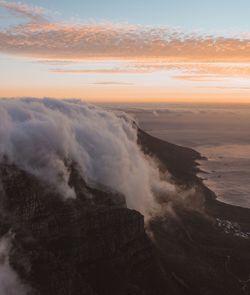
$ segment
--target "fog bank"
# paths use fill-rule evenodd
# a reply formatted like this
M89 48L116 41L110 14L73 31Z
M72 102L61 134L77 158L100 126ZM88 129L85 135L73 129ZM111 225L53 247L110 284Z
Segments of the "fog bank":
M159 193L173 194L176 188L166 180L162 181L159 171L153 160L144 155L137 143L137 130L130 116L122 112L113 112L77 101L63 101L51 99L0 99L0 161L8 160L22 169L36 176L62 193L66 198L75 197L75 191L68 185L69 175L69 167L72 163L77 166L78 171L88 184L95 187L101 185L123 194L126 198L128 207L140 211L144 216L156 210L158 205L155 201L155 196Z

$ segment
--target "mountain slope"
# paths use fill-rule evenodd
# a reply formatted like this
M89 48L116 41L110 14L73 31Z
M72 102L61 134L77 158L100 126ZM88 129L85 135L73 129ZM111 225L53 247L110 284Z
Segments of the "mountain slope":
M189 206L178 204L174 204L174 210L177 216L165 218L163 217L156 218L151 222L150 227L154 235L154 242L164 269L178 284L180 294L230 294L234 295L239 294L250 294L250 209L237 207L219 202L213 192L208 189L196 175L198 169L195 161L201 158L200 154L191 149L181 147L155 138L140 130L139 142L142 146L143 150L158 159L162 165L170 171L175 181L187 187L195 186L197 192L202 193L203 199L203 206L199 206L198 210ZM164 200L161 205L164 206Z
M177 202L172 205L173 214L167 214L153 218L147 226L147 235L142 215L134 210L127 209L124 197L103 187L97 188L90 187L77 172L73 164L70 168L69 184L76 193L76 199L66 199L33 175L7 163L1 163L0 168L1 189L0 192L2 209L0 223L1 236L11 236L12 247L9 256L10 265L18 274L22 281L32 288L31 294L58 295L64 294L127 295L154 295L169 294L173 295L198 294L206 295L250 294L248 281L250 272L250 240L244 235L250 223L249 210L227 205L216 201L214 194L206 188L196 175L197 167L195 161L201 157L197 152L159 140L140 130L138 130L138 141L144 151L159 160L162 170L167 169L172 174L173 181L186 188L196 187L197 198L201 198L202 206L192 208L186 203ZM237 221L240 228L237 232L234 227L226 232L227 228L219 223L218 218L229 221ZM162 208L169 206L167 201L160 199Z

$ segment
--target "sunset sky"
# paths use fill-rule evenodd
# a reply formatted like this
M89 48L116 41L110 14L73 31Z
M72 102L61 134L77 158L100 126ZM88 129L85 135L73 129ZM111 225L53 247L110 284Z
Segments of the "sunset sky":
M109 102L227 102L250 102L250 0L244 0L129 0L125 1L117 0L66 1L62 0L28 0L20 2L0 0L0 97L34 96L36 97L81 98L88 101Z

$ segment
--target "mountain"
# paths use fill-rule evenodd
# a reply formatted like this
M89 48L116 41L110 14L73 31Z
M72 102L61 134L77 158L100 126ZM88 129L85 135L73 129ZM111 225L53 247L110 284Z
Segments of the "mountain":
M0 163L0 176L1 184L0 197L1 203L0 232L2 239L7 236L11 241L11 248L8 254L9 265L18 275L21 281L27 288L27 294L56 295L79 295L83 294L108 295L157 295L166 294L175 295L193 294L210 295L223 294L227 295L250 294L250 210L229 205L219 202L216 197L202 182L196 175L198 168L196 161L201 158L200 154L193 150L175 145L155 138L138 129L138 143L145 153L157 159L162 171L169 171L173 182L175 182L186 191L194 189L194 193L180 201L173 202L172 206L162 197L158 200L162 207L173 211L168 214L163 213L155 216L144 224L144 217L138 212L127 208L124 196L103 186L95 188L86 183L76 169L77 163L70 165L69 186L75 190L76 199L63 199L59 192L50 188L38 177L6 161Z

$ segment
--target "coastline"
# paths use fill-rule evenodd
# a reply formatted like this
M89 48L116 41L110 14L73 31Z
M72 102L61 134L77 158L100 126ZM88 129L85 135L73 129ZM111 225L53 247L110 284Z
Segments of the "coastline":
M197 185L205 196L205 202L204 204L206 213L212 217L224 219L239 223L250 229L250 209L243 207L229 204L221 201L213 191L205 185L203 179L198 176L201 171L199 161L207 159L196 150L167 142L150 135L139 128L140 144L144 147L144 151L154 155L160 160L175 178L174 180L187 186ZM145 146L147 147L145 151Z
M159 139L139 130L139 142L144 151L159 159L160 163L173 175L173 181L187 188L196 188L195 198L190 200L189 204L176 204L173 208L176 215L172 216L155 218L150 225L150 229L153 234L153 240L159 262L167 277L171 277L178 290L170 294L187 295L199 294L220 295L241 295L250 294L249 278L250 272L250 209L227 204L218 200L216 194L204 184L203 180L197 175L200 171L198 162L202 157L200 153L192 149L176 145ZM202 207L196 207L194 202L200 203ZM162 206L166 205L163 200Z
M214 158L208 156L206 160L199 160L198 164L200 168L200 171L197 176L201 178L206 186L210 188L217 196L217 200L221 201L221 202L239 207L246 208L250 208L249 196L248 165L248 161L244 161L246 162L245 167L242 159L235 159L223 158Z

